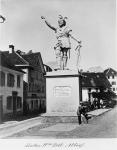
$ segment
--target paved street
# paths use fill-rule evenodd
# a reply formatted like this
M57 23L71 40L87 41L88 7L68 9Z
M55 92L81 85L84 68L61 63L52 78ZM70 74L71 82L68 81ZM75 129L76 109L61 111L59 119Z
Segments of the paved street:
M42 118L38 117L34 117L36 118L29 119L22 121L17 122L19 121L11 121L7 123L3 124L0 125L0 138L6 137L16 133L19 132L23 131L29 128L39 125L41 126L41 122Z
M92 118L94 119L89 120L89 123L87 124L83 124L79 126L77 123L56 123L58 124L49 123L38 125L34 127L28 129L24 131L20 132L6 138L22 138L26 139L31 138L68 138L116 138L117 136L117 107L115 107L115 108L99 116Z

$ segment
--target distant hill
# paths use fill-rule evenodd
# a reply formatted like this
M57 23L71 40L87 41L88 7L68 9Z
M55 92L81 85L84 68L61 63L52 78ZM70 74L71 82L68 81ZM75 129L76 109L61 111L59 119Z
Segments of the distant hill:
M47 62L46 65L48 66L53 70L57 68L57 62L55 61L50 61L52 62Z
M99 66L94 66L96 67L91 67L84 71L87 72L93 72L97 73L100 72L104 72L104 69ZM48 65L52 70L57 69L57 62L55 61L50 61L52 62L47 62L46 65Z
M104 69L103 68L99 66L94 66L96 67L91 67L85 71L92 72L96 72L94 73L100 72L104 72Z

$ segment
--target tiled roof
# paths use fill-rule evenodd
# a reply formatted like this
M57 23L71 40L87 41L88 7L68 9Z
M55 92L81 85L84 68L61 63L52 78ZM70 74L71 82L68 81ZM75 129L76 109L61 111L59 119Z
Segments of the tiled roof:
M26 60L29 64L33 66L37 65L37 60L39 56L39 53L33 53L31 54L26 54L22 55L22 58Z
M104 74L105 73L91 73L83 72L82 75L82 87L92 87L96 88L97 87L110 88L111 86L108 80Z
M0 51L0 66L2 66L10 69L24 73L23 71L16 67L14 65L11 60L10 58L9 60L8 56L7 58L5 53Z
M20 55L15 52L11 53L5 53L4 51L4 53L8 59L9 59L12 64L19 65L27 65L29 63L25 61Z
M38 52L36 53L26 54L22 55L23 59L27 61L29 64L30 65L35 68L38 67L36 68L40 67L41 70L44 74L45 72L43 63L40 52Z
M117 71L113 70L115 69L109 68L105 70L104 73L107 77L108 76L117 75Z
M45 72L44 67L40 52L28 54L25 54L21 55L14 51L14 52L11 53L5 52L4 53L7 58L8 60L9 58L9 61L13 64L20 66L28 66L36 68L36 67L39 68L39 66L41 70L44 74Z

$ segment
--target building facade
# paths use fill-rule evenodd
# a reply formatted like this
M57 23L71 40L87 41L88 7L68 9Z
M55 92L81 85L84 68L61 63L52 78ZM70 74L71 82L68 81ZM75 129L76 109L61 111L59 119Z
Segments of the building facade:
M28 106L28 110L31 112L38 112L40 113L45 111L46 105L46 81L44 76L45 74L44 68L40 53L34 53L30 54L26 54L22 56L29 64L29 67L27 67L24 69L22 69L26 72L24 80L26 86L25 87L24 94L27 100L26 103L27 101Z
M10 45L11 53L7 54L7 57L11 59L12 59L12 63L16 65L15 66L25 72L23 79L23 88L24 86L23 94L24 100L23 98L24 112L25 114L35 112L40 113L45 111L46 105L46 83L44 75L45 75L44 65L43 64L40 52L33 53L31 50L29 53L26 53L19 51L21 50L16 51L14 50L14 46L12 45Z
M113 70L115 69L109 68L105 70L104 73L109 81L112 87L111 86L111 90L117 95L117 71Z
M7 59L3 52L0 52L0 84L0 90L1 110L0 110L3 116L10 115L14 116L23 112L23 76L24 72L19 69L18 69L11 63L10 59Z
M102 91L106 91L110 89L111 86L104 73L100 73L88 72L82 72L82 83L81 81L82 85L82 101L88 101L92 102L94 100L93 95L92 93L94 92L98 93Z

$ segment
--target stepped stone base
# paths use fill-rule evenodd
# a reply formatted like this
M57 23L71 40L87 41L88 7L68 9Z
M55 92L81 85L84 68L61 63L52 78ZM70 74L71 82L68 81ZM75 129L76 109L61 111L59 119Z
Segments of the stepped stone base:
M78 117L76 113L72 112L63 113L61 112L58 113L59 112L54 113L46 113L40 116L44 119L42 119L42 123L56 123L54 124L59 123L78 123ZM83 123L87 123L86 119L83 115L81 118L81 119ZM90 114L88 114L88 120L92 118L92 115Z
M43 117L43 121L41 122L46 123L78 123L78 117L76 116L45 116L47 117Z
M43 119L43 123L78 123L78 118L76 114L77 113L72 112L62 113L63 112L57 113L58 112L54 113L46 113L42 115Z

